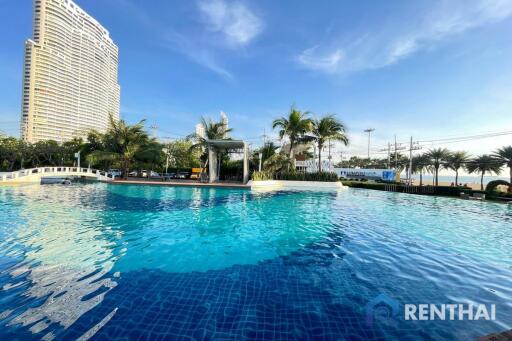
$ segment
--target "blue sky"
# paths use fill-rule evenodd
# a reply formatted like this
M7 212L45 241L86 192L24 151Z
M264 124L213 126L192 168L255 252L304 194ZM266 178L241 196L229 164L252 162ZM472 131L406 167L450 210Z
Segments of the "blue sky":
M512 0L432 1L305 1L151 0L75 0L78 4L104 25L120 48L120 82L122 89L122 117L131 122L145 117L150 125L157 125L159 137L177 137L189 134L202 115L217 118L221 109L228 114L235 137L245 138L257 145L265 128L271 134L271 121L287 112L291 104L319 115L333 112L347 125L352 143L348 148L335 148L353 155L366 153L365 128L375 127L374 146L383 146L397 134L399 141L406 141L411 135L418 139L512 130ZM32 0L0 0L0 28L4 33L0 46L0 130L17 136L19 123L23 42L31 36ZM467 149L477 154L512 142L510 136L449 145L453 149Z

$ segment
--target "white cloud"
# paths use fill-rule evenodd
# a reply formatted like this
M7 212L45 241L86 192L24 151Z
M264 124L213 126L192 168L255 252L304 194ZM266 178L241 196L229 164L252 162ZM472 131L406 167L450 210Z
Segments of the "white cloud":
M198 4L200 10L205 20L209 30L212 32L219 33L223 35L228 45L235 47L246 45L260 34L263 29L263 23L261 19L252 12L243 4L239 2L233 2L229 3L223 0L209 0L211 1L202 0Z
M165 40L168 48L180 52L196 63L214 72L227 80L232 81L234 77L222 64L219 57L220 49L236 49L247 45L263 31L263 24L262 20L249 10L246 6L239 2L227 2L223 0L212 0L210 1L202 0L198 2L198 8L204 22L205 26L196 31L185 32L181 33L173 29L168 29L166 33Z
M214 72L226 80L232 80L234 79L233 75L218 63L215 54L209 49L195 40L190 39L184 35L173 30L169 29L166 33L165 39L165 46L170 49L179 52L195 62L196 63Z
M309 48L300 53L296 59L299 64L310 69L330 73L351 72L369 69L375 69L394 64L420 51L428 49L445 40L472 29L504 20L512 15L512 0L477 0L469 2L460 0L461 1L442 1L423 17L410 19L407 23L400 25L398 32L386 33L386 28L382 28L379 32L364 35L358 39L347 42L339 40L326 46Z
M307 66L313 69L329 72L336 69L343 60L344 54L341 49L337 49L324 55L319 55L315 54L318 47L314 47L306 50L298 57L298 61L302 64Z
M212 71L228 81L234 80L233 74L229 72L222 62L222 53L227 49L235 50L248 45L252 41L263 31L264 25L263 20L254 13L240 1L210 0L199 0L190 4L197 5L195 14L200 16L200 25L179 30L171 24L160 20L142 7L129 0L111 0L117 7L148 30L159 39L159 44L170 50L180 53L192 61Z

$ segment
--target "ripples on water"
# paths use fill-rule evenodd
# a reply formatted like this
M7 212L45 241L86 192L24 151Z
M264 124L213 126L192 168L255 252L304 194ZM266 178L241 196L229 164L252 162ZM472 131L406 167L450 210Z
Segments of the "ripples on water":
M414 335L418 338L447 339L466 339L512 327L512 208L506 205L353 189L336 193L296 192L261 193L239 190L79 184L70 186L46 186L0 187L0 325L4 327L0 335L45 338L112 336L111 331L116 329L119 337L132 332L126 319L139 319L155 309L154 302L168 298L170 305L177 305L192 288L186 283L194 283L199 292L185 305L210 323L207 327L183 324L192 317L161 307L151 322L133 322L133 329L147 335L158 322L170 325L171 316L182 325L175 337L188 337L201 330L209 337L236 338L249 330L256 330L252 338L266 338L271 330L285 338L320 335L326 338L349 334L363 338L398 338ZM401 303L481 303L497 305L497 321L432 322L412 323L403 321L392 327L364 326L365 303L382 293L394 298ZM245 318L221 333L223 325L215 311L231 309L234 301ZM139 296L144 296L135 309L126 305ZM281 310L273 308L276 299L283 305ZM298 327L309 321L311 328L304 330ZM205 306L204 301L216 297L215 303ZM282 297L273 299L274 291L282 293ZM152 281L162 283L159 287L150 286Z

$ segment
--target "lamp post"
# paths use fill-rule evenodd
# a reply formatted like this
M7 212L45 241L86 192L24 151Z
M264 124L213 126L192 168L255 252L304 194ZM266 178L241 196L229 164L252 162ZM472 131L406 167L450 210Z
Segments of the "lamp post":
M166 157L165 171L166 175L168 173L169 159L169 152L170 148L168 146L167 148L163 148L162 151L165 153Z
M75 152L75 157L77 160L77 168L80 169L81 165L81 164L80 160L81 162L80 156L81 152L80 151L76 153Z
M372 132L376 130L373 128L369 128L363 131L366 133L368 133L368 160L370 160L370 150L371 134Z

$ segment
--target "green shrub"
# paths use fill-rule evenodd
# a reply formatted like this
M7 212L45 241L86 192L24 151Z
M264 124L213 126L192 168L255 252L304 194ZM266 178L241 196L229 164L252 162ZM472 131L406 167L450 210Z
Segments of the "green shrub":
M383 191L389 189L391 185L396 185L393 187L395 192L412 193L425 194L445 196L452 196L456 197L460 196L461 192L467 193L471 195L480 191L474 191L468 188L445 186L439 186L435 187L431 186L421 186L423 187L415 186L415 191L411 191L411 187L405 185L400 183L378 183L372 182L350 181L342 181L342 185L355 188L360 188L377 190L381 190Z
M493 180L488 183L486 187L486 192L494 192L498 186L505 186L509 187L512 185L506 181L502 180Z
M338 177L336 173L330 172L305 173L303 172L279 172L275 173L268 171L263 171L259 172L253 172L251 177L253 181L276 180L303 181L311 181L330 182L334 182L338 181Z
M278 173L275 175L275 179L278 180L304 181L311 181L330 182L334 182L338 181L338 177L336 173L330 172L318 172L314 173L294 172L286 172L282 173Z
M273 172L267 171L256 171L252 173L251 179L255 181L259 181L272 180L274 179L274 175Z
M342 185L355 188L361 188L379 190L385 190L386 183L367 182L355 181L342 181Z

